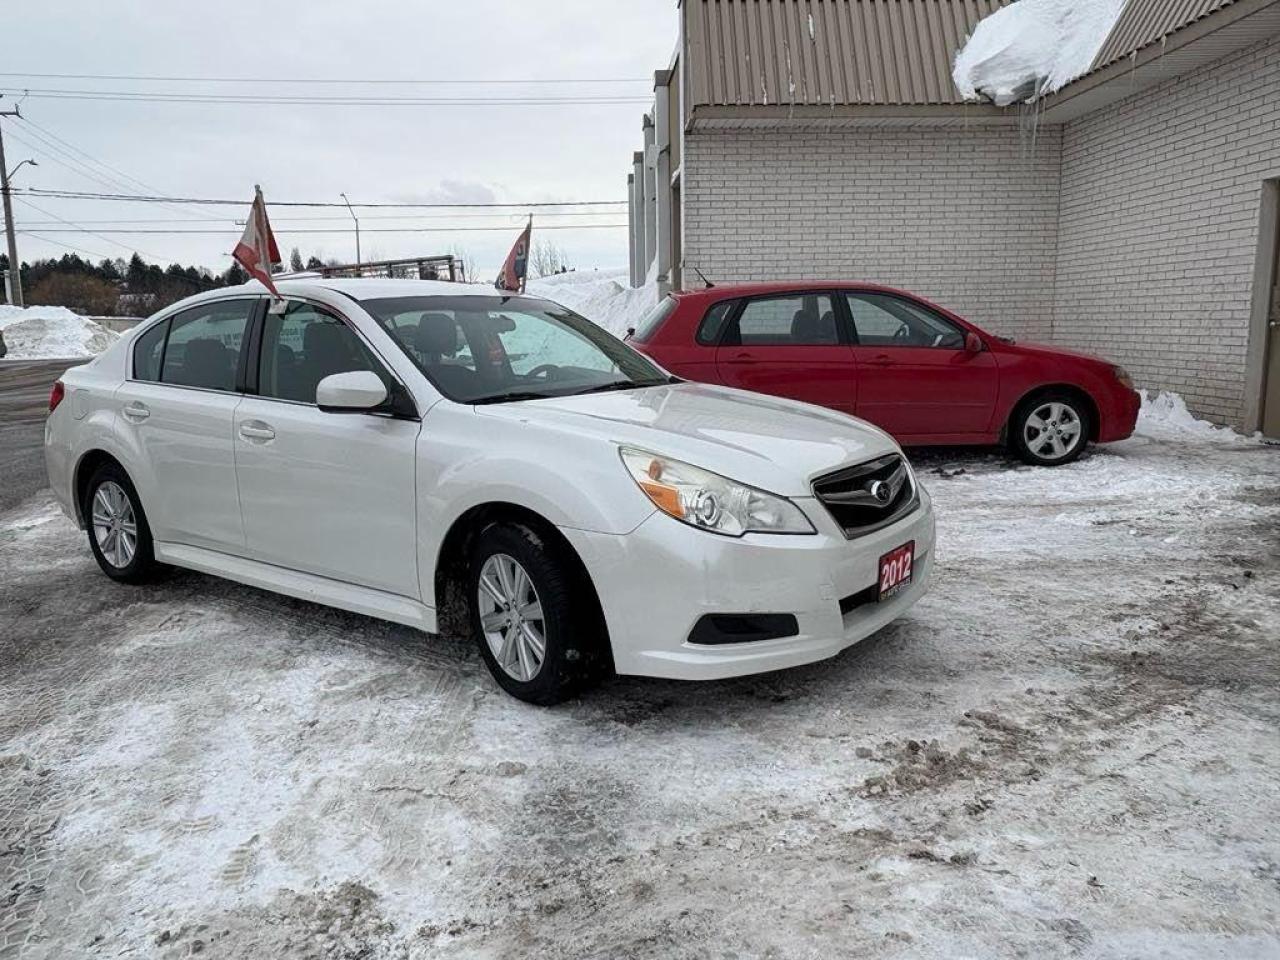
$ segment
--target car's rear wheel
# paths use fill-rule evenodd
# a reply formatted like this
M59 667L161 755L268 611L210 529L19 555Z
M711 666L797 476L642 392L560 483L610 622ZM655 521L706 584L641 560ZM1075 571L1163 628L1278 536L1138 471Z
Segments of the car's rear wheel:
M1090 413L1087 407L1078 397L1066 392L1059 391L1042 394L1021 405L1010 426L1010 438L1014 449L1024 461L1033 465L1056 466L1072 462L1079 457L1087 445L1092 427Z
M490 525L476 539L471 554L468 592L473 636L490 671L503 690L524 701L545 705L561 702L582 690L600 676L602 635L595 598L561 551L530 527L515 522Z
M91 549L100 567L106 575L121 582L138 583L148 579L156 570L151 535L146 517L136 491L124 470L115 463L103 463L92 475L86 488L82 511L86 523Z

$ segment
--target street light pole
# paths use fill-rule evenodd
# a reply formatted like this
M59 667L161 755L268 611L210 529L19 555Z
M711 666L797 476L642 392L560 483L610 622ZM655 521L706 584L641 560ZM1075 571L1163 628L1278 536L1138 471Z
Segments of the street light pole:
M359 222L345 193L341 193L340 195L346 204L355 224L356 260L357 269L361 267L361 261Z
M6 237L10 279L11 301L14 306L24 307L24 301L21 278L20 263L18 259L15 226L13 216L10 192L9 175L4 155L3 138L3 124L0 124L0 191L6 227ZM20 116L17 107L10 111L0 111L0 117Z

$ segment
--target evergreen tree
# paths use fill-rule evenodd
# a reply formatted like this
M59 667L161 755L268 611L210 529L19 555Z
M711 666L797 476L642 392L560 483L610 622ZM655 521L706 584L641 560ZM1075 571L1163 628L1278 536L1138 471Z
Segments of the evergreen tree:
M294 272L301 272L304 268L304 264L299 249L295 246L291 251L289 260L290 264L290 269Z

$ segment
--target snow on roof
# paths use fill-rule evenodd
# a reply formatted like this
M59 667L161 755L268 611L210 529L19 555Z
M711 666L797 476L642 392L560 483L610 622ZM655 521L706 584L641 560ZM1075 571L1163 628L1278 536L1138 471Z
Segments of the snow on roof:
M1001 106L1029 100L1058 90L1089 71L1125 7L1127 0L1019 0L983 19L956 57L952 77L964 99L988 99Z

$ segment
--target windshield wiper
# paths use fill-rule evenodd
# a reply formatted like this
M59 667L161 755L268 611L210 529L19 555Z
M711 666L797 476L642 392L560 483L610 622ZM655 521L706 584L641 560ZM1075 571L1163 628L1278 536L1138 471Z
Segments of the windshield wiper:
M468 402L474 405L480 405L539 399L546 399L557 395L530 391L513 391L474 399Z
M581 395L631 389L636 389L664 385L675 381L664 379L644 381L615 381L576 391L572 395Z

